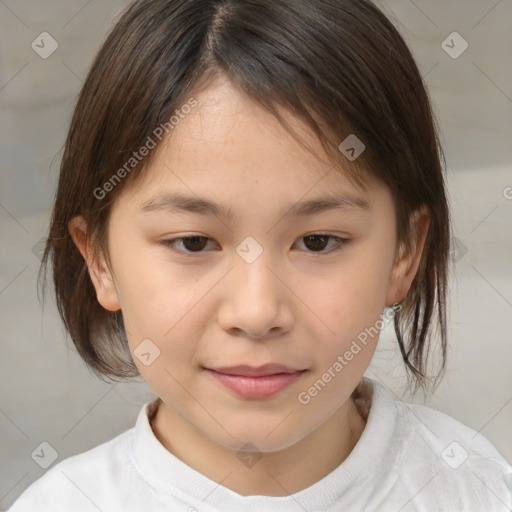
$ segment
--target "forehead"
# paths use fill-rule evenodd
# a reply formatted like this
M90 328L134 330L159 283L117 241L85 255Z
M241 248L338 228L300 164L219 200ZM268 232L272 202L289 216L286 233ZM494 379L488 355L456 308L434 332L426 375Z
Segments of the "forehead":
M288 203L309 195L317 197L321 194L332 196L343 196L347 201L362 206L369 194L378 184L367 172L364 176L365 190L355 184L344 167L351 164L341 156L337 164L325 152L320 142L300 119L281 109L281 114L312 151L302 146L279 122L275 117L238 89L226 78L221 77L204 89L191 95L198 105L182 116L158 148L154 159L134 188L135 195L147 206L149 197L155 198L156 192L164 190L179 190L182 196L225 197L255 199L271 202L281 201ZM256 194L257 187L266 189L266 195Z
M276 170L287 164L294 165L304 170L309 169L311 173L324 174L326 166L331 166L318 141L309 132L301 121L282 109L280 113L297 133L315 150L315 156L301 146L284 128L277 119L232 84L230 80L222 76L194 96L198 103L197 107L180 121L170 134L164 148L163 159L169 164L183 160L208 162L211 166L218 162L224 166L235 166L239 174L249 168L270 169L277 176Z

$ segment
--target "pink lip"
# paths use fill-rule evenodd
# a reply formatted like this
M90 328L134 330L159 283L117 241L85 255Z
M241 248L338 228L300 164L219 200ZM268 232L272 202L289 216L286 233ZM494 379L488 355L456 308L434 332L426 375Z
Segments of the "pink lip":
M239 366L235 367L211 369L205 368L205 370L218 380L222 384L242 397L252 399L262 399L270 397L278 393L283 390L299 378L305 370L295 370L279 365L269 364L257 368L246 366Z

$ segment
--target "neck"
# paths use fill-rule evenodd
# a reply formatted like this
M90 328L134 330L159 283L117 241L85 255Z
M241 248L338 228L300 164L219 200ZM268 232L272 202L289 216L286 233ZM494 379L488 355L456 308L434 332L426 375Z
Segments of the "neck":
M161 401L151 422L154 433L161 443L172 453L183 462L208 478L241 495L284 496L298 492L314 484L331 472L346 459L358 441L365 427L365 419L350 397L343 405L322 424L302 440L287 448L271 453L253 453L241 454L218 444L201 434L170 409ZM257 463L251 464L255 459L247 458L248 465L240 464L240 457L258 457Z

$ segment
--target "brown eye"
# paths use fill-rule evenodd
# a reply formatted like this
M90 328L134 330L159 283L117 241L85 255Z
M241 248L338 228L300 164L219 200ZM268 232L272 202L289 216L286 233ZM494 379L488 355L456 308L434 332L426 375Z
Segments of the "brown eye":
M206 237L200 236L192 236L190 237L181 237L169 240L165 240L160 242L165 246L182 253L198 253L202 252L205 247L210 239ZM177 248L178 244L182 244L183 249Z
M203 249L206 245L207 238L205 237L195 236L197 237L193 237L185 238L183 239L184 247L188 250L192 252L199 250L199 251Z
M320 251L324 249L327 244L327 240L331 237L323 235L311 235L303 238L306 240L305 244L310 250L315 251Z
M348 244L349 240L326 234L319 233L305 236L300 239L304 244L307 251L313 253L328 254L335 251L342 249L344 245ZM330 241L334 241L330 248L326 249Z

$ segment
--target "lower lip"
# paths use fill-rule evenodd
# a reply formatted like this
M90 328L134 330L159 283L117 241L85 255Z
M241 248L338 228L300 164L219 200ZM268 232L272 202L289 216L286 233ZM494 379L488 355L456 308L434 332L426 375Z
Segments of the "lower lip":
M252 376L232 375L221 373L211 370L206 370L226 387L243 397L250 399L264 399L276 395L294 382L302 375L303 371L299 371L290 373L282 373L256 377Z

